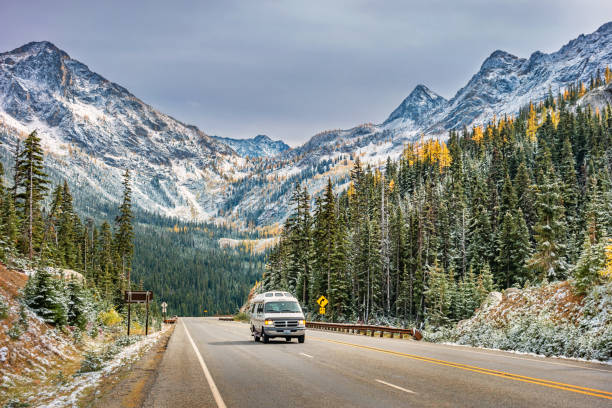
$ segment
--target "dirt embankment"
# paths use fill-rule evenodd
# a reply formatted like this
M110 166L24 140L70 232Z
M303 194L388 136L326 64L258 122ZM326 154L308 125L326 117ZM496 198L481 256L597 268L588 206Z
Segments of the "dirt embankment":
M459 322L455 328L441 335L435 333L432 340L453 342L473 346L539 354L549 356L560 356L608 361L612 359L612 282L594 287L584 297L576 294L570 281L562 281L543 284L522 289L511 288L504 291L491 293L471 319Z
M56 330L45 323L26 308L23 310L17 298L28 280L28 276L17 271L7 269L4 265L0 264L0 294L4 303L8 306L7 318L0 320L0 389L0 405L33 386L39 386L61 380L79 368L82 356L80 351L74 344L71 338Z

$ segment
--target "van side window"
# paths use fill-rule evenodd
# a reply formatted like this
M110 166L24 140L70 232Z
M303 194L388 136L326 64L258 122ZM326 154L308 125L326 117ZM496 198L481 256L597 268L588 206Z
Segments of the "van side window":
M259 314L263 312L263 304L259 304L257 308L257 313Z

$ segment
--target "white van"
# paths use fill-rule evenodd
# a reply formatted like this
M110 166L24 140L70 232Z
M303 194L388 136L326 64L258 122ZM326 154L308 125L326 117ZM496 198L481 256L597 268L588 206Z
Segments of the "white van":
M297 338L299 343L304 343L305 339L305 318L297 299L287 292L276 291L272 291L255 296L249 309L250 315L250 322L252 335L257 343L260 339L265 343L268 343L270 338L281 337L285 338L288 343L293 338Z

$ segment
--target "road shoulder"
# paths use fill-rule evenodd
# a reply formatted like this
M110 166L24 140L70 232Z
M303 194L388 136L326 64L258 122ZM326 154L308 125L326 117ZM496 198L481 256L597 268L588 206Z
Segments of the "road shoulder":
M104 384L103 388L98 388L95 393L87 398L88 402L83 405L98 408L137 408L145 406L144 402L154 382L157 375L157 371L165 353L169 341L175 328L166 331L151 349L146 352L137 362L130 366L124 368L114 377L114 381Z

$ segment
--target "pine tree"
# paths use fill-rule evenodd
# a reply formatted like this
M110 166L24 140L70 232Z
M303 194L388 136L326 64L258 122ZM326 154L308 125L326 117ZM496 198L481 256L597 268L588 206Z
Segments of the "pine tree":
M67 300L67 325L75 326L82 330L85 329L89 319L87 315L89 311L90 307L86 292L86 291L79 283L72 279L66 284Z
M471 206L472 212L470 219L468 238L468 252L470 262L478 267L490 262L493 255L493 249L491 244L493 240L492 235L492 230L490 222L490 216L486 205L484 190L481 184L476 181L475 191Z
M61 210L59 218L58 233L58 246L61 256L62 264L67 267L72 269L75 268L76 256L77 255L75 245L76 236L75 231L75 220L76 216L74 213L72 199L67 182L64 180L61 197Z
M578 221L578 186L575 168L574 156L569 138L566 136L563 142L559 168L559 173L561 177L561 196L563 201L565 217L568 228L568 242L567 240L568 257L571 262L575 261L578 252L573 249L578 247L579 238L578 236L580 227Z
M2 204L2 224L0 227L0 233L4 240L7 246L9 251L13 251L15 248L17 243L19 227L19 221L14 204L13 198L10 194L6 194Z
M528 226L534 226L537 219L535 205L533 183L532 178L527 168L525 161L524 160L520 162L514 181L517 194L517 200L518 206L522 211Z
M55 325L62 326L67 323L67 316L66 303L64 297L63 288L60 281L52 277L45 269L41 269L32 277L28 281L24 289L23 297L24 303L46 322Z
M26 139L24 143L24 147L19 156L18 166L16 170L17 203L22 215L23 222L23 234L25 238L25 251L30 259L32 259L39 243L43 227L42 222L41 204L47 189L47 176L44 172L43 157L43 152L40 144L40 140L35 130Z
M573 272L577 293L582 294L586 294L591 287L601 282L601 276L599 272L603 270L605 266L606 258L605 248L606 240L602 239L598 242L592 242L588 234L584 239L583 250L576 266Z
M450 311L452 299L449 292L449 287L448 276L440 266L436 260L433 265L429 268L428 274L429 276L427 289L425 293L427 308L428 323L434 327L439 327L447 325L449 321L448 315Z
M538 186L536 201L538 220L535 229L536 250L528 262L529 266L540 280L554 280L561 279L565 276L568 266L565 259L565 235L566 227L564 221L564 210L558 182L554 175L542 174L540 177L541 181Z
M116 226L115 246L119 257L121 261L121 267L122 277L126 280L128 291L131 286L131 279L130 275L131 271L132 259L134 247L133 242L134 235L132 223L131 195L130 176L129 169L124 172L123 185L123 199L119 209L119 214L115 220Z

